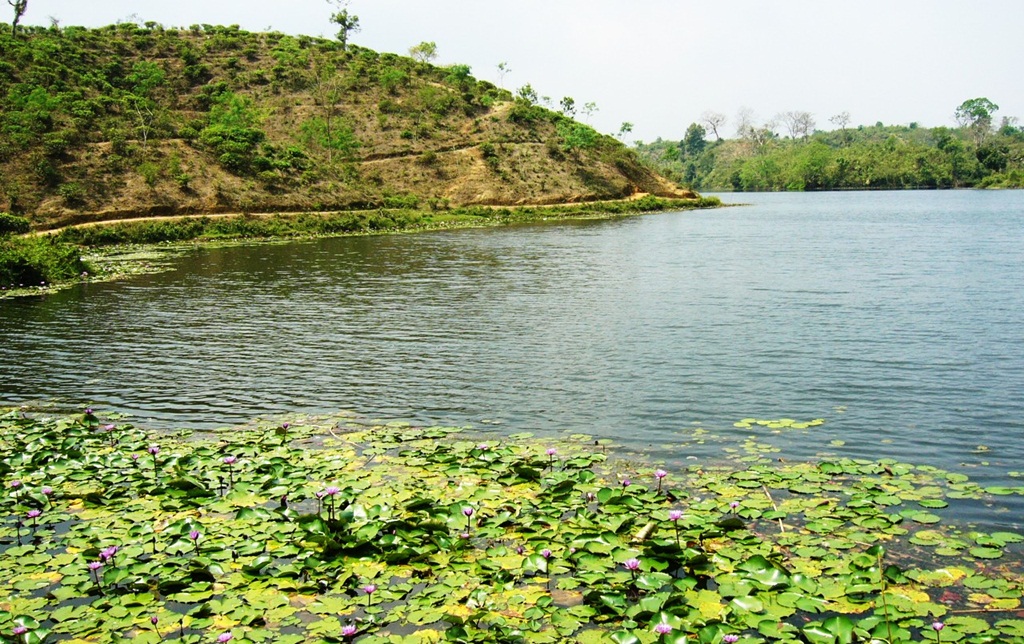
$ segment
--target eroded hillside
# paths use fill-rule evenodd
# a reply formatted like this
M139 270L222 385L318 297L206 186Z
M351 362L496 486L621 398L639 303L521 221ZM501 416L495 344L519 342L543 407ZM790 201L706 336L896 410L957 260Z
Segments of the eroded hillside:
M544 204L620 198L640 193L679 197L693 195L642 166L634 153L611 137L472 76L467 66L442 67L318 38L246 32L234 27L195 26L185 30L127 23L103 28L34 28L0 36L0 209L26 215L40 228L81 221L167 214L325 210L389 205L434 208L474 204Z

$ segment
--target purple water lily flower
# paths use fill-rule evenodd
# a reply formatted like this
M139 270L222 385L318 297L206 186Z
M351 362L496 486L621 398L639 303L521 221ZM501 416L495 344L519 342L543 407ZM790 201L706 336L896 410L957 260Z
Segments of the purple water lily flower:
M739 640L739 636L732 634L728 634L728 635L723 636L722 642L726 644L733 644Z
M654 626L653 630L657 633L663 635L672 632L673 628L668 624L664 622L661 622Z
M223 644L231 640L233 637L232 633L226 632L218 636L217 641L218 643Z
M542 549L540 553L543 558L547 559L551 557L553 552L549 549L545 548L546 549Z
M631 558L626 560L623 564L627 570L634 571L638 570L640 566L641 562L636 558Z
M356 635L359 629L354 625L348 624L343 626L341 630L341 634L343 637L350 638Z
M683 516L683 512L680 510L669 510L668 517L670 520L675 522L680 520Z
M237 461L237 457L235 456L227 456L223 458L223 462L228 465L231 465Z

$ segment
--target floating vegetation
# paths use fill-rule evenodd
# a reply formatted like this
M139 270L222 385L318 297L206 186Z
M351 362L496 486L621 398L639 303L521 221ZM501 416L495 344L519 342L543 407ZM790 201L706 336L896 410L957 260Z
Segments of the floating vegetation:
M820 418L804 422L786 418L775 420L767 420L751 418L745 418L733 424L735 428L749 429L758 426L773 430L790 429L806 429L823 425L826 421Z
M905 463L828 458L816 463L779 464L762 457L733 467L691 466L685 470L608 460L604 446L579 436L555 443L525 436L481 439L452 428L421 428L399 423L364 425L352 419L306 418L216 433L149 434L115 417L87 412L70 418L34 418L12 411L0 417L0 468L4 519L0 532L0 636L12 642L398 642L593 642L698 644L776 642L820 644L938 642L1024 642L1020 534L943 526L942 513L952 499L992 497L965 476Z

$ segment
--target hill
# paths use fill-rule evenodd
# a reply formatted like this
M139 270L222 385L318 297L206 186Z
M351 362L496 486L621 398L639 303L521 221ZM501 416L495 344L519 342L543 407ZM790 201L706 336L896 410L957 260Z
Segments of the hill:
M695 197L646 168L633 150L585 125L472 76L468 66L444 67L320 38L243 31L238 28L204 25L181 29L127 23L96 29L77 27L23 28L15 35L0 32L0 210L25 215L36 229L81 222L146 216L231 212L315 211L386 206L443 209L454 206L553 204L622 198L641 193L672 197Z

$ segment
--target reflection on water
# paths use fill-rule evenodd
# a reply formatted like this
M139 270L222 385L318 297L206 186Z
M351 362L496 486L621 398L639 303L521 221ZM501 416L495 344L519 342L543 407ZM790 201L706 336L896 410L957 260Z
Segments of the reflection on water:
M673 462L721 451L689 442L698 425L744 438L752 432L731 428L740 417L829 419L817 430L761 435L783 447L786 458L808 457L827 450L854 457L892 457L964 471L984 484L1022 484L1007 474L1024 466L1024 193L933 192L726 196L755 206L614 220L196 250L171 272L110 284L92 284L51 296L0 302L0 401L56 399L128 411L157 426L212 427L273 413L349 409L383 417L460 425L496 421L496 431L575 432L611 437Z

